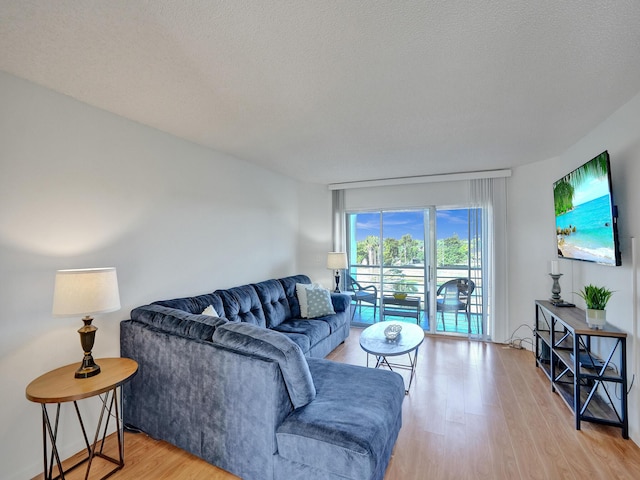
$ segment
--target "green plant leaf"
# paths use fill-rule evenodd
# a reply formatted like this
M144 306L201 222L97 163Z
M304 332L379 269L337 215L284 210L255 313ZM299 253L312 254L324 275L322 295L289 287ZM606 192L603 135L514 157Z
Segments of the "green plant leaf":
M575 293L585 300L588 309L604 310L607 304L614 292L604 287L598 287L590 284L583 287L583 289Z

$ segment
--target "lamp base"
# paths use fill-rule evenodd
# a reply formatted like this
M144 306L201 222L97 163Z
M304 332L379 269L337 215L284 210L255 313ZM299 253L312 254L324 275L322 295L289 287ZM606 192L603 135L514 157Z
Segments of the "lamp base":
M90 355L85 355L81 365L75 373L75 378L86 378L93 377L101 372L100 366L95 363L93 357Z
M84 354L84 358L80 367L75 373L75 378L88 378L96 375L100 373L100 367L95 363L91 353L94 343L97 327L91 324L93 318L87 315L82 319L84 324L78 331L80 335L80 339Z

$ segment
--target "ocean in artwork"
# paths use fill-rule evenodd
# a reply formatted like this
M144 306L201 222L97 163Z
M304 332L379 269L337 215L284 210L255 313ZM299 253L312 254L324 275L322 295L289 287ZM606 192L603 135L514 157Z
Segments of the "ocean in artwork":
M577 206L572 210L556 217L556 226L558 231L569 231L569 234L558 234L558 247L564 257L568 257L605 263L615 263L614 240L610 198L608 194L581 204Z

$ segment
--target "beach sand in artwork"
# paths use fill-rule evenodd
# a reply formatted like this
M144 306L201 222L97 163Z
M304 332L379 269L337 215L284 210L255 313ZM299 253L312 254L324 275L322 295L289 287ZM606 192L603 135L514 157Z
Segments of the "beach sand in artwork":
M566 241L566 237L564 241L558 248L558 253L560 257L570 258L601 263L615 263L612 251L610 255L597 255L594 251L582 249ZM563 255L560 255L561 251Z

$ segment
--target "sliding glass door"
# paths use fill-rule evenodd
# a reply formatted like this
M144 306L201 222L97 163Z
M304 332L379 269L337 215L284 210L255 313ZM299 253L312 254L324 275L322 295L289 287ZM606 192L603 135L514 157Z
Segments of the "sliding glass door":
M400 318L411 318L429 331L430 289L429 273L432 259L430 209L349 213L347 217L348 250L350 262L349 273L356 290L361 289L377 293L377 304L357 302L353 320L357 324L370 324L381 320L383 311L405 312L410 316Z
M436 275L435 282L437 286L436 295L436 331L440 333L466 334L472 336L481 336L484 330L482 319L482 260L481 256L482 234L480 229L482 209L458 208L440 208L436 214Z
M430 265L429 232L429 209L423 210L391 211L382 212L382 239L381 299L383 312L392 312L391 317L399 317L406 320L413 319L422 326L425 330L429 330L429 278L427 273Z
M354 212L347 215L347 241L350 264L348 272L354 291L365 292L354 296L356 308L353 317L354 324L369 324L382 320L415 321L431 333L475 335L482 331L481 312L482 308L481 295L482 284L478 243L477 216L482 214L476 208L431 208L366 212Z

